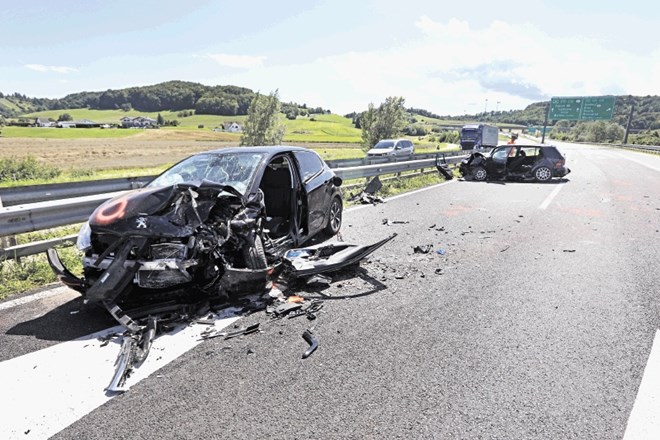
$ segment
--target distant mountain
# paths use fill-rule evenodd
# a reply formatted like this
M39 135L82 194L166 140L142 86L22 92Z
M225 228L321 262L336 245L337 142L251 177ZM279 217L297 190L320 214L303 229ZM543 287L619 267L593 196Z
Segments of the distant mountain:
M160 84L99 92L82 92L68 95L60 99L31 98L18 93L7 95L0 94L0 115L7 117L17 117L23 114L40 111L81 108L87 108L103 110L114 109L133 109L146 112L171 111L194 109L196 114L233 115L245 115L255 93L249 89L230 85L224 86L208 86L193 82L179 81L169 81ZM289 107L298 107L297 103L288 103ZM326 112L322 108L316 107L319 112ZM300 108L308 108L304 103Z

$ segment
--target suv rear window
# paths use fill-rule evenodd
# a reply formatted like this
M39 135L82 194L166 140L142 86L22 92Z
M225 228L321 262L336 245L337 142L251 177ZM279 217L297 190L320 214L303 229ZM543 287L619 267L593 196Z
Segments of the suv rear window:
M541 148L541 153L545 156L549 158L558 159L562 158L561 154L556 148L552 147L543 147L545 148Z

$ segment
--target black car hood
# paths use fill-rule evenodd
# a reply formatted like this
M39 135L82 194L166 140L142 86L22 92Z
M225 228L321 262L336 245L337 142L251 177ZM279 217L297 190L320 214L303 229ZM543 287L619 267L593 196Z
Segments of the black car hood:
M111 233L121 235L126 233L134 235L157 235L165 237L189 235L194 228L205 222L212 209L221 201L223 205L240 207L245 205L244 197L232 187L219 185L206 181L172 185L164 187L144 188L124 194L107 201L98 207L91 215L89 221L92 231L96 233Z

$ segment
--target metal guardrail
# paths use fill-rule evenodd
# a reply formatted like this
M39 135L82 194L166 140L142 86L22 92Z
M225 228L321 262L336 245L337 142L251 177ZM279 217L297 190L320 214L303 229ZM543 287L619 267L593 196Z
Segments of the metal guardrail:
M104 193L136 189L147 183L157 176L143 176L139 177L134 177L63 183L24 186L7 188L0 188L0 199L5 207L23 204L93 195Z
M154 175L145 176L109 179L52 184L33 185L8 188L0 188L0 206L14 206L23 204L100 194L103 193L129 190L141 187L157 176ZM348 159L325 161L334 170L342 168L376 164L411 161L411 158L395 157L378 157L374 158ZM412 160L430 159L435 158L436 153L414 154ZM455 152L437 153L449 158L462 155L466 152L456 151Z
M0 207L0 238L28 232L85 222L96 207L105 201L137 186L141 178L130 178L128 179L114 179L110 182L104 181L76 182L76 185L56 184L57 188L50 190L48 185L36 185L48 198L53 194L73 194L75 187L82 193L91 194L80 197L72 197L4 207ZM427 168L436 168L436 154L431 158L419 159L388 163L384 160L377 164L333 168L336 175L344 180L373 177L388 174L395 174ZM56 245L75 241L75 235L51 240L8 247L0 250L0 258L15 258L35 254ZM450 158L445 157L447 164L457 164L463 156L454 156ZM119 188L123 190L93 194L97 189ZM34 188L26 192L26 201L34 198ZM18 195L13 200L22 202Z

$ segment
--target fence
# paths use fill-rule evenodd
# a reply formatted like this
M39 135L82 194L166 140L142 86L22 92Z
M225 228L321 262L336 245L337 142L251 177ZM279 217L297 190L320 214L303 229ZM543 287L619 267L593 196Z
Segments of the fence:
M105 201L126 191L140 187L155 176L129 178L82 182L28 186L17 188L0 189L0 237L8 237L18 234L84 222L97 206ZM432 168L436 167L437 154L421 154L414 156L412 160L380 158L376 159L358 159L327 161L334 173L344 181ZM64 244L68 245L75 242L76 235L69 236L19 245L4 245L0 252L0 258L17 258L42 252L51 247ZM447 164L454 165L462 159L463 151L443 155Z

